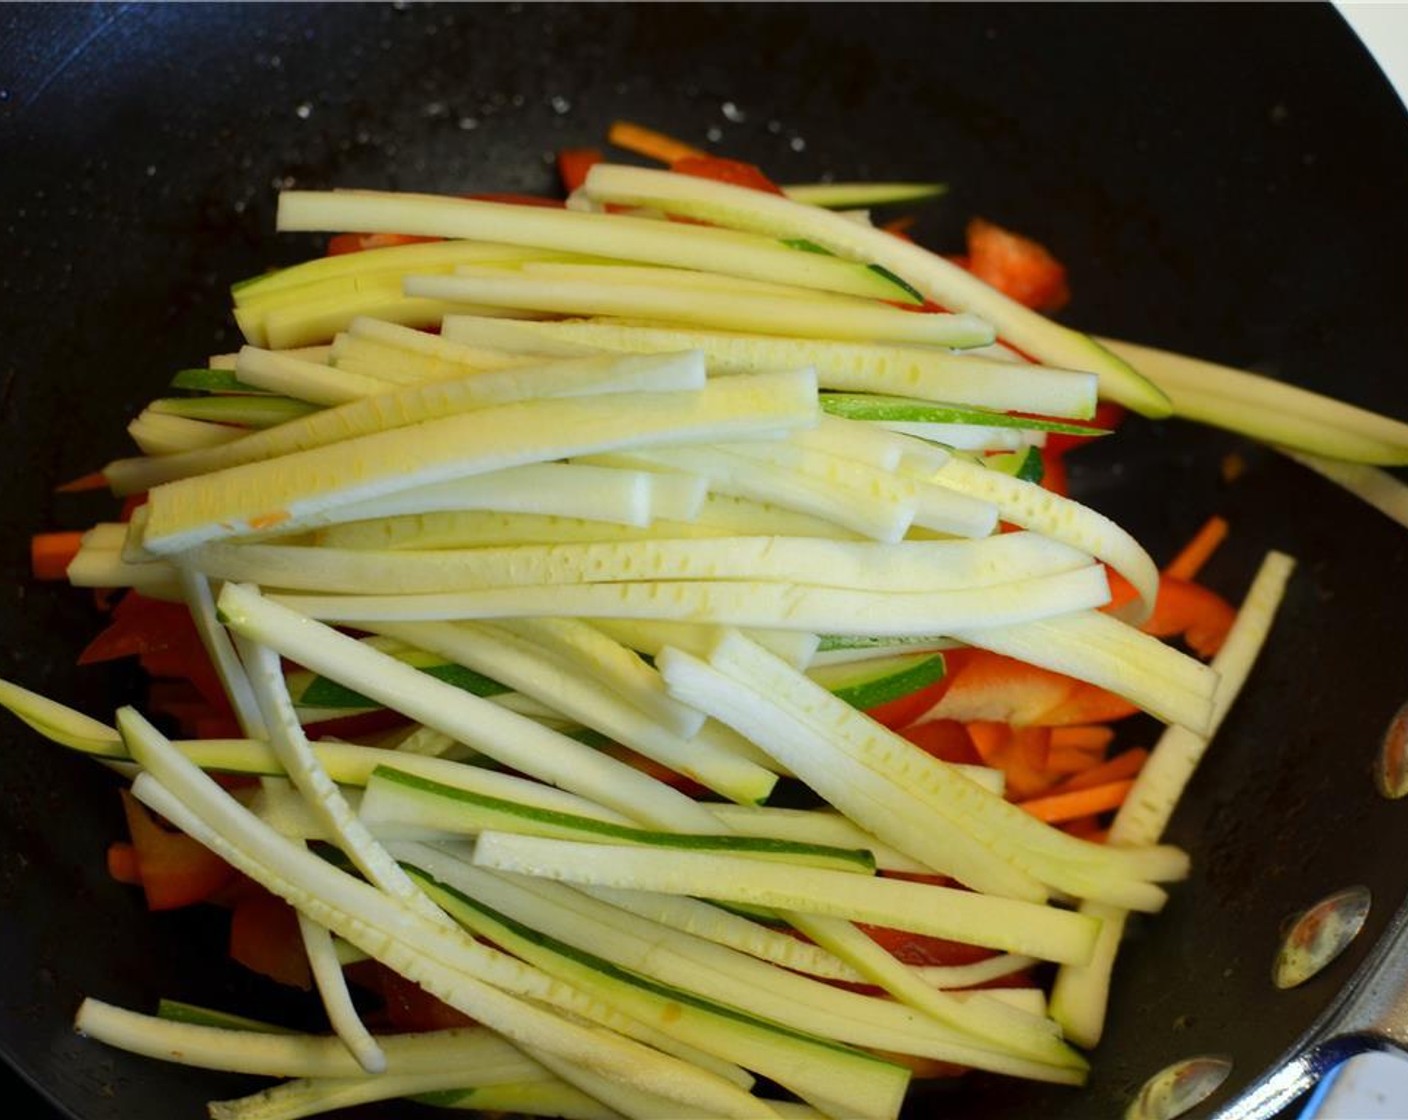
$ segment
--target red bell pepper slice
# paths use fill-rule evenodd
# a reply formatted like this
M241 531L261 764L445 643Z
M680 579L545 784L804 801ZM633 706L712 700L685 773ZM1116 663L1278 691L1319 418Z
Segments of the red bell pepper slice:
M1070 300L1065 267L1042 245L986 220L976 217L967 226L968 266L973 274L1011 298L1035 310L1046 312L1056 312Z
M401 1032L423 1032L473 1026L474 1020L373 959L349 966L348 977L382 998L382 1007L375 1014L376 1020L384 1023L391 1030Z
M312 988L312 976L295 911L287 902L261 889L242 892L232 908L228 954L236 962L279 983L305 990Z
M163 828L134 796L123 789L122 800L135 858L135 869L150 909L154 911L173 909L204 901L231 883L236 875L235 870L199 842L183 834ZM119 853L117 871L129 872L133 869ZM113 854L109 852L109 869L113 870Z
M597 148L567 148L559 151L557 155L557 167L564 191L570 194L582 186L590 169L604 159L603 153Z
M983 765L983 760L965 725L957 720L937 719L908 725L901 732L903 737L935 758L954 764Z
M670 168L674 172L779 195L783 194L782 190L755 165L737 160L707 155L687 155L673 161Z
M442 238L390 233L339 233L330 238L326 250L326 256L335 256L375 249L404 245L439 241Z

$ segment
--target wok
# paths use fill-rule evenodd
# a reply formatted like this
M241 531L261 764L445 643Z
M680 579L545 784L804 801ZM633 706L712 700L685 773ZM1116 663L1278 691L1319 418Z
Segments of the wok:
M919 236L936 247L957 248L965 219L977 213L1043 240L1069 265L1075 296L1063 318L1077 326L1254 368L1389 414L1406 415L1408 121L1375 67L1333 10L1320 6L398 6L9 6L0 12L0 238L0 477L4 478L0 672L99 714L134 693L132 679L73 668L74 655L98 619L84 595L27 580L24 538L38 528L85 526L109 510L94 498L54 495L53 487L125 452L122 425L177 367L237 344L223 292L227 282L314 250L312 241L270 236L278 186L549 191L555 148L598 142L612 118L629 117L768 167L777 178L942 178L952 192L924 211ZM1378 796L1370 776L1380 735L1408 694L1408 533L1285 459L1236 438L1187 424L1134 422L1075 461L1077 491L1165 558L1210 512L1228 516L1234 531L1206 579L1235 601L1268 547L1302 561L1269 650L1169 830L1196 862L1163 914L1136 927L1120 962L1107 1036L1085 1093L970 1078L917 1092L916 1116L1113 1117L1153 1071L1194 1053L1230 1056L1233 1076L1196 1115L1269 1116L1294 1097L1309 1075L1278 1096L1257 1084L1309 1046L1311 1073L1344 1054L1405 1037L1402 917L1408 874L1401 852L1408 808ZM203 1115L201 1101L245 1092L252 1083L132 1058L75 1037L68 1024L82 994L146 1009L163 993L253 1014L309 1015L305 1004L221 964L222 925L203 912L147 916L136 894L107 880L102 852L121 827L113 781L8 722L0 733L0 1050L60 1114L88 1119ZM1358 883L1373 893L1365 931L1325 973L1293 991L1275 991L1268 976L1283 921L1331 891Z

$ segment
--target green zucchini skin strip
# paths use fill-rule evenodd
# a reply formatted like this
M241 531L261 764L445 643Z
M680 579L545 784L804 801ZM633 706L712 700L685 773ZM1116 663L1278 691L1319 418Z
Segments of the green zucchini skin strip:
M895 879L870 878L815 868L785 867L739 857L690 852L663 852L484 831L476 842L474 860L478 866L595 885L654 890L836 916L969 942L1009 952L1077 963L1090 959L1099 923L1044 905Z
M874 855L866 850L844 849L814 843L722 833L713 835L641 829L534 807L447 785L396 769L393 765L376 769L369 781L360 811L364 819L375 823L417 823L415 809L422 805L434 810L437 829L457 820L465 833L499 829L544 837L638 845L665 850L719 852L869 875L875 873ZM398 787L402 795L383 801L386 787Z
M757 1018L689 991L630 972L604 959L541 933L438 880L412 864L407 869L451 915L476 932L510 948L541 968L594 990L640 993L628 1005L634 1014L647 1019L660 1011L645 1011L646 1004L670 1006L674 1031L690 1027L693 1019L717 1020L720 1025L692 1029L686 1040L772 1078L802 1096L810 1096L808 1078L816 1076L802 1064L820 1061L850 1067L847 1076L857 1079L847 1106L849 1116L896 1116L909 1076L903 1068L845 1045ZM764 1060L774 1053L773 1039L799 1051L790 1061Z
M945 1015L922 1016L888 999L835 988L690 934L670 930L618 903L623 893L650 905L652 901L678 902L673 896L580 889L532 877L504 876L473 867L461 859L458 845L395 844L394 853L454 889L552 937L661 982L711 994L710 998L788 1027L867 1049L949 1060L979 1068L1058 1081L1079 1080L1088 1063L1058 1039L1055 1024L1041 1016L995 1009L975 1012L940 993L933 1002L944 1006Z
M517 961L425 919L361 881L271 831L180 755L160 733L130 708L118 713L118 727L145 771L134 784L134 794L187 833L334 932L373 955L441 999L518 1043L541 1048L573 1061L584 1061L638 1086L692 1101L707 1096L722 1115L750 1119L758 1113L758 1102L725 1078L596 1027L586 1029L521 997L531 993L534 999L610 1017L617 1016L575 992L557 991L548 978Z
M1013 415L995 410L882 394L827 392L820 395L820 405L827 415L860 421L898 421L973 425L1010 428L1026 431L1041 431L1090 437L1109 434L1107 429L1055 420Z

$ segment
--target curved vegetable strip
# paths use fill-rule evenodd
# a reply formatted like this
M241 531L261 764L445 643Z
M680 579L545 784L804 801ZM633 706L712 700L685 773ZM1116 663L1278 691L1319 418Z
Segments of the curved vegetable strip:
M492 588L481 591L419 596L281 595L269 599L306 616L324 621L371 623L392 621L485 620L508 616L655 619L686 621L707 618L722 625L816 632L824 628L866 635L928 635L944 631L972 644L984 644L983 634L1000 631L1016 642L1024 624L1066 617L1083 618L1085 609L1101 605L1109 598L1103 567L1089 567L972 589L906 593L873 592L799 585L791 582L682 580L608 584L549 584L520 588Z
M710 813L691 799L582 744L434 678L259 595L255 590L227 583L219 602L230 628L308 668L343 683L526 774L577 792L638 820L661 827L684 831L708 831L715 827Z
M1160 572L1150 556L1128 532L1104 515L1027 481L954 457L931 477L935 483L995 504L1002 519L1036 531L1100 559L1126 578L1136 590L1139 600L1128 611L1128 621L1137 625L1151 614L1158 594Z
M967 348L993 342L992 328L976 316L943 314L914 315L874 301L854 301L842 296L772 296L750 291L730 292L702 287L686 290L670 285L618 282L607 285L588 280L570 280L509 273L471 275L460 269L454 276L407 277L404 287L408 294L449 304L459 303L546 312L569 316L609 316L663 320L709 328L736 329L771 335L798 335L845 340Z
M992 586L1090 567L1087 554L1035 533L1013 533L974 540L935 540L880 543L766 536L734 536L703 540L656 539L630 543L598 542L393 552L250 544L209 545L190 553L191 563L215 578L287 589L308 589L325 593L413 595L497 587L680 580L784 581L813 586L913 593Z
M388 387L383 393L356 399L216 447L156 459L120 460L104 469L117 494L137 493L163 483L315 449L432 420L521 401L599 393L699 389L705 373L699 360L686 354L637 359L626 365L609 358L568 359L496 372L466 374L455 380Z
M331 1036L226 1028L141 1014L89 997L79 1006L74 1028L84 1035L135 1053L204 1068L271 1077L333 1078L356 1077L362 1070L340 1040ZM416 1074L506 1057L512 1046L486 1028L458 1028L450 1030L393 1035L381 1040L387 1056L389 1074Z
M719 1001L780 1022L786 1026L868 1048L952 1059L988 1069L1011 1071L1020 1066L1047 1080L1075 1080L1085 1070L1084 1060L1054 1037L1055 1025L1028 1015L989 1010L970 1011L953 997L940 994L931 1003L945 1008L947 1022L920 1017L892 1001L823 984L691 934L662 928L662 923L622 910L610 901L628 894L651 906L689 902L676 896L573 887L536 877L495 874L463 862L452 849L408 843L396 845L398 854L453 889L575 947L662 982L689 989L717 991ZM1002 1022L1004 1033L990 1038L977 1029L986 1023Z
M773 239L735 231L628 216L541 209L442 196L365 191L307 192L286 190L279 195L277 226L283 232L347 228L417 230L431 235L491 239L501 242L631 261L716 272L877 299L914 302L906 288L862 264L791 248Z
M949 631L952 638L1084 681L1124 698L1165 721L1198 730L1208 727L1217 679L1215 670L1100 611L1084 611L1018 624Z
M313 979L327 1012L330 1025L368 1073L378 1074L385 1072L388 1063L385 1054L362 1022L354 1005L330 934L327 929L304 914L297 913L299 932L306 950Z
M1207 361L1126 342L1103 340L1105 345L1140 368L1166 391L1177 415L1247 435L1264 442L1334 459L1386 466L1408 464L1408 425L1287 383Z
M961 773L858 712L739 635L733 633L722 640L710 656L710 665L755 703L768 702L801 726L828 737L833 754L857 759L879 779L904 792L902 802L942 818L993 853L1052 886L1079 897L1119 894L1142 899L1134 908L1159 909L1164 894L1145 880L1149 878L1178 878L1187 873L1187 857L1173 849L1118 850L1080 842L1029 817L1017 807L962 777ZM668 682L675 688L674 659L660 666ZM881 838L896 842L885 831L872 827ZM683 670L689 671L688 662L681 658ZM810 775L792 768L806 780Z
M803 238L843 257L876 264L903 278L924 296L940 305L976 314L993 323L1002 339L1041 360L1099 374L1102 394L1151 417L1167 416L1170 408L1165 396L1128 364L1087 336L1056 324L983 283L961 267L906 240L853 222L843 216L744 188L647 169L600 164L590 171L583 191L594 200L660 208L671 213L781 237Z
M1387 472L1363 464L1349 463L1297 451L1285 451L1289 456L1302 465L1342 487L1401 525L1408 527L1408 486Z
M522 1044L538 1047L673 1098L708 1104L722 1117L756 1118L769 1112L760 1102L719 1077L605 1031L580 1027L476 978L471 963L498 958L496 954L418 918L374 889L271 833L190 764L133 711L119 712L119 726L148 773L138 779L136 792L175 823L278 894L294 901L314 918L456 1008ZM161 780L167 780L179 793L168 793ZM528 972L515 962L517 974Z
M803 338L783 338L729 331L687 330L683 328L597 321L523 322L458 315L447 317L442 329L446 338L532 353L553 353L565 344L588 345L618 352L647 353L695 348L705 354L713 372L758 372L812 365L823 389L859 393L875 393L1006 411L1036 411L1044 415L1089 419L1096 411L1096 378L1085 372L1015 363L985 356L911 347L870 345Z
M1110 828L1111 844L1153 843L1162 833L1183 790L1216 731L1243 686L1270 631L1295 561L1275 551L1266 556L1240 609L1238 617L1212 667L1222 676L1206 730L1200 734L1183 727L1170 727L1158 743ZM1060 968L1051 998L1051 1011L1075 1043L1093 1047L1102 1035L1111 976L1127 916L1126 911L1106 905L1083 904L1082 911L1102 920L1101 934L1092 960L1085 965Z
M696 392L649 392L518 401L376 432L264 462L243 463L199 478L183 478L155 488L143 509L142 544L149 552L164 554L243 534L316 525L322 512L346 504L493 470L573 456L672 442L759 438L817 422L815 376L802 372L714 380Z

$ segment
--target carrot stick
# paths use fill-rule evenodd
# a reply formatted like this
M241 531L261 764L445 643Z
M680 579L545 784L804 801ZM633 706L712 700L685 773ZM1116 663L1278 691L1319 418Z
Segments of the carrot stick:
M1073 792L1135 777L1139 773L1148 757L1148 751L1143 748L1134 748L1068 778L1050 792L1054 795Z
M1104 759L1104 750L1083 746L1059 746L1053 743L1048 753L1047 769L1054 776L1067 776L1087 770L1102 763Z
M79 492L104 489L108 489L108 483L105 475L100 470L72 480L56 487L55 491L61 493Z
M1164 575L1191 582L1228 534L1229 528L1228 522L1220 516L1212 516L1164 569Z
M1021 807L1032 815L1048 823L1056 823L1118 808L1123 802L1134 783L1134 779L1126 779L1072 792L1049 795L1021 802Z
M1075 724L1051 728L1051 747L1102 753L1114 739L1114 729L1103 724Z
M682 158L704 156L708 153L661 133L627 121L618 121L612 124L608 132L608 142L618 147L666 164L671 164Z
M78 531L37 533L31 539L31 572L37 580L63 580L66 576L67 569L77 554L84 534Z

